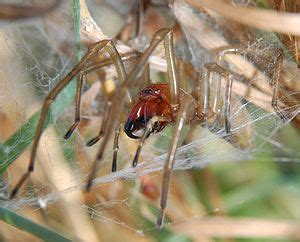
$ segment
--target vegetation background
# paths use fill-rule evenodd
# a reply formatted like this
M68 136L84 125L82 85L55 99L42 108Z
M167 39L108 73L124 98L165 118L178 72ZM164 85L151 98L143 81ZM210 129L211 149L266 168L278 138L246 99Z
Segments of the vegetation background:
M131 12L134 1L74 0L64 1L54 10L33 18L1 21L0 32L0 73L0 169L1 173L0 208L0 241L64 241L68 240L83 241L265 241L300 241L300 188L300 152L299 115L294 118L299 110L300 75L299 34L300 2L291 0L205 1L188 1L194 8L198 4L203 7L192 13L205 24L204 33L198 25L190 27L184 18L184 9L173 7L177 2L184 5L184 1L175 1L169 6L163 1L152 1L145 13L143 33L138 42L124 40L131 37L134 27L127 29L123 26L135 26ZM161 184L161 168L172 132L172 127L168 127L162 134L154 135L147 141L142 153L142 163L134 173L129 167L138 144L121 134L118 173L110 174L112 148L108 150L91 194L87 194L81 189L98 146L87 148L84 143L97 133L102 119L105 99L102 88L111 93L117 86L114 69L110 68L89 75L83 94L82 113L83 119L79 128L69 141L63 140L63 136L72 122L74 110L75 81L68 85L52 106L39 148L35 171L16 199L10 201L7 196L27 168L30 152L28 146L32 141L42 102L49 91L76 65L89 44L104 38L123 38L123 42L117 42L121 53L133 48L141 51L157 29L169 25L175 14L184 31L186 38L175 32L178 56L188 59L198 68L213 58L213 50L209 44L216 43L221 35L230 44L241 44L256 49L258 58L249 58L257 70L267 74L274 71L274 66L268 64L259 54L278 46L286 51L280 86L281 100L286 105L288 121L284 122L277 117L268 102L258 105L259 96L251 99L241 94L241 89L236 89L235 113L238 119L234 127L241 132L237 142L232 144L206 128L198 127L191 138L191 143L180 148L168 203L165 227L161 230L155 229L155 224ZM158 82L166 80L160 60L164 58L161 49L153 54L151 75ZM250 80L245 84L252 94L263 88ZM239 7L256 11L252 18L243 21L243 13ZM295 13L293 21L286 23L278 12L285 14ZM39 1L13 1L17 4L44 4ZM223 4L237 8L234 12L227 11ZM271 85L263 93L270 99ZM266 18L258 18L262 12ZM128 69L132 68L133 63L129 62ZM194 36L201 32L199 39ZM273 21L265 21L269 16ZM241 22L234 21L238 16ZM260 49L262 41L264 49Z

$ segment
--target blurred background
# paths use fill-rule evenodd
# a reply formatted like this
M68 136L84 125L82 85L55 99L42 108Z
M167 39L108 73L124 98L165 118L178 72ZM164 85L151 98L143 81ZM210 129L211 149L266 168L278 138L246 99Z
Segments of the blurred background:
M64 241L68 239L76 241L273 241L300 241L300 188L300 159L299 106L300 76L299 37L292 34L293 26L289 26L288 33L266 31L234 21L215 12L203 1L201 8L192 7L182 0L169 2L160 0L143 1L140 29L136 27L138 20L136 0L106 1L102 0L38 1L21 1L0 1L0 59L0 169L1 173L0 208L0 241ZM58 82L69 73L87 50L89 45L103 39L113 38L119 51L124 58L127 72L133 68L138 54L143 52L156 31L161 28L174 26L174 40L176 55L183 64L184 76L181 84L189 93L195 89L194 80L197 72L207 63L217 60L216 50L229 46L242 46L246 49L240 55L226 59L222 65L234 73L232 112L233 133L227 136L221 120L217 125L194 126L186 125L178 148L169 197L164 228L158 231L155 226L161 191L162 166L173 134L173 125L147 139L141 153L140 163L135 170L130 167L139 141L130 139L121 131L119 143L118 172L110 173L113 153L113 139L110 140L91 192L87 194L83 189L91 165L102 140L90 148L85 143L99 132L106 104L120 84L115 69L111 66L89 73L83 89L82 102L82 119L80 125L68 141L62 139L73 122L76 81L72 81L62 92L52 105L39 146L34 172L14 200L9 200L9 193L27 169L30 153L30 145L33 139L43 100ZM235 14L241 14L239 7L254 10L277 11L284 14L300 12L300 1L284 0L238 0L234 1L214 1L222 10L224 4L236 8ZM163 46L159 46L150 59L150 74L152 83L167 82L165 58ZM272 108L272 75L276 72L277 49L283 49L284 55L280 81L278 85L279 105L286 118L282 120ZM91 64L104 61L108 54L102 53ZM130 108L127 104L122 117L126 121ZM139 88L133 88L132 92L136 98ZM126 53L132 53L132 57L126 58Z

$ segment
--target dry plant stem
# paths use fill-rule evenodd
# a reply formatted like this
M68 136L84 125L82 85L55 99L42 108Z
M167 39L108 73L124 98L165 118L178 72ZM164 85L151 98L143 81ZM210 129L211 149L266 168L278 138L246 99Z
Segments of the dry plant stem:
M170 228L175 230L178 233L182 233L191 237L192 238L198 238L202 236L207 236L213 238L254 238L283 239L298 240L300 239L299 226L300 226L298 222L291 220L272 220L252 218L232 218L224 216L207 216L202 218L197 219L193 219L176 224L170 225Z
M132 88L132 86L136 84L136 80L138 76L142 73L145 66L151 54L157 46L160 43L164 40L166 36L171 30L169 29L162 29L157 31L152 40L148 48L146 49L137 62L136 66L131 70L126 79L117 90L112 103L112 108L113 112L110 112L104 136L97 155L95 160L92 165L89 176L87 181L86 190L89 191L91 187L93 180L95 176L98 164L102 158L109 139L118 121L123 110L124 104L124 100L127 90Z
M207 8L231 20L267 31L293 35L300 36L300 15L293 13L285 13L276 11L259 9L255 8L246 7L234 6L225 2L226 1L218 0L211 1L209 0L187 0L187 3L193 7L200 10L204 8Z
M184 123L186 122L187 116L188 111L192 103L193 99L193 98L187 95L186 98L180 108L177 121L176 120L176 124L174 128L175 130L172 137L171 145L170 145L166 160L165 161L163 172L163 178L161 196L160 204L160 208L157 220L156 227L160 230L163 226L163 222L165 214L165 210L167 203L167 199L170 188L171 172L172 172L175 159L175 153L178 145L179 139Z
M38 153L38 157L45 162L39 165L46 174L47 179L47 183L51 182L51 188L57 191L63 191L76 184L79 182L78 177L74 176L73 170L68 165L63 153L63 149L59 141L59 136L53 127L49 127L41 138ZM67 224L73 239L77 238L77 240L84 241L99 241L96 230L91 219L84 209L82 209L82 203L83 195L79 189L71 193L59 192L60 202L58 203L61 210L60 222L63 224ZM41 199L47 206L47 199L45 200ZM48 156L50 152L51 156Z
M114 44L111 40L104 40L92 45L91 45L89 49L78 64L71 70L64 79L60 81L48 95L45 99L42 109L34 140L30 157L30 161L27 172L23 175L13 190L10 196L12 199L16 195L18 191L23 184L28 178L31 172L33 172L37 149L42 132L43 125L45 120L47 116L48 111L51 104L56 98L63 88L70 83L72 79L78 75L84 69L87 62L93 57L98 54L104 48L109 52L119 74L122 72L122 66L120 66L120 61L116 60L120 55L114 54L115 48L113 48ZM80 93L80 84L77 87L77 93ZM119 79L122 80L122 76L119 76ZM81 97L78 94L77 98Z
M50 5L46 7L32 6L24 6L12 4L8 4L2 3L0 5L0 19L13 20L28 18L30 18L40 16L48 13L55 9L60 5L62 1L60 0L54 0Z
M80 6L80 34L81 42L94 43L105 39L109 39L102 31L98 25L96 24L89 11L86 3L85 0L79 0Z

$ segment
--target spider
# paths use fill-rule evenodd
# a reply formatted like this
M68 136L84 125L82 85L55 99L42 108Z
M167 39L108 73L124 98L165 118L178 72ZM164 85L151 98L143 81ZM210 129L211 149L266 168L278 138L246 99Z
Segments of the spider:
M162 131L167 124L175 123L171 144L164 164L160 208L157 220L157 228L162 228L170 185L171 176L180 135L184 124L204 123L215 122L211 118L221 114L226 133L231 133L231 119L230 115L233 75L231 71L221 66L225 54L240 54L243 48L229 47L219 50L217 54L220 58L215 62L205 64L204 70L199 72L194 93L190 93L180 87L181 81L179 80L173 43L173 29L159 29L155 34L146 50L139 56L135 67L127 74L121 57L112 40L103 40L90 46L81 60L53 89L45 98L31 151L30 160L27 172L22 176L11 193L11 199L17 194L20 188L28 178L34 169L36 154L40 138L42 134L42 128L49 108L51 104L62 90L74 77L78 76L75 104L75 120L63 138L68 139L72 134L80 122L80 105L83 82L88 72L94 71L111 62L114 64L121 83L113 97L108 100L99 133L87 143L89 147L102 138L98 153L91 167L86 186L86 191L90 190L99 164L102 159L110 137L115 132L113 164L112 162L112 171L116 171L116 167L118 147L118 140L122 123L121 118L126 100L132 108L124 127L125 132L130 138L141 139L132 164L134 168L137 164L140 152L145 141L150 134ZM167 65L168 84L152 84L142 89L139 94L138 100L134 103L130 91L134 87L140 87L141 83L136 80L146 67L148 58L162 41L164 45ZM273 89L272 105L278 114L283 116L277 104L278 96L277 89L283 57L281 49L277 56L275 72L272 79ZM218 89L213 97L214 109L210 106L212 95L210 95L210 78L212 73L216 73L220 78L216 79ZM91 64L93 58L104 50L109 54L111 61L107 61L97 66ZM226 81L224 96L224 106L221 97L221 79ZM221 111L223 105L225 112Z

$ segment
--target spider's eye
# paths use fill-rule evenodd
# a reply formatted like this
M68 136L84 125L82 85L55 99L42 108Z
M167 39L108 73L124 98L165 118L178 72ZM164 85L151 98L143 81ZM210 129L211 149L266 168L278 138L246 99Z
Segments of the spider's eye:
M141 94L145 95L149 95L152 94L152 90L149 88L145 88L147 89L143 89L141 92Z

